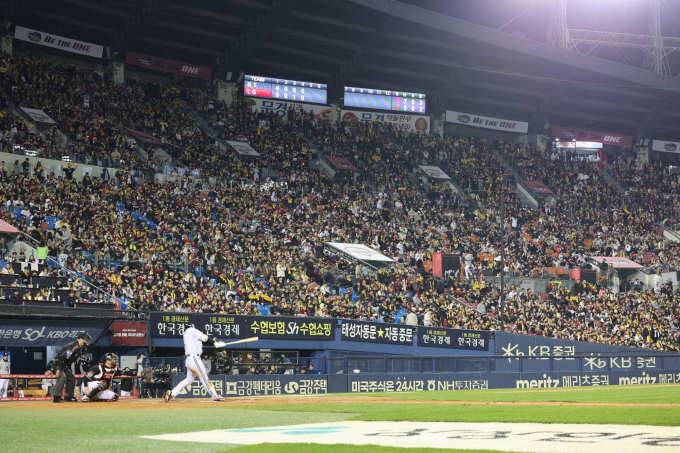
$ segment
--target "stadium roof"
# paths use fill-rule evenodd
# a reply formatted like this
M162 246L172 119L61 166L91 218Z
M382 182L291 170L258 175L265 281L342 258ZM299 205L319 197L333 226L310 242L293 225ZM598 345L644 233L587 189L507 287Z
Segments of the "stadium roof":
M223 80L230 71L234 82L240 73L325 83L329 85L329 102L339 102L344 85L427 93L429 113L439 115L447 109L531 123L530 132L545 133L545 123L583 129L670 140L680 140L680 79L657 74L606 59L553 48L535 40L489 28L413 5L431 6L431 1L401 3L391 0L196 0L189 2L174 0L26 0L9 3L17 5L5 19L5 32L19 25L110 47L111 58L123 61L126 50L212 67L214 75Z

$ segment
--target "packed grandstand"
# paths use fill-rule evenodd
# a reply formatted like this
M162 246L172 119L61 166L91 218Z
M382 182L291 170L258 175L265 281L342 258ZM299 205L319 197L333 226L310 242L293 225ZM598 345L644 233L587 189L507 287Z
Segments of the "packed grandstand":
M477 137L401 130L382 122L327 121L305 110L289 110L285 116L258 110L242 97L230 104L200 91L135 79L116 84L97 73L16 51L1 78L0 147L17 157L1 164L2 221L25 233L26 251L46 247L46 267L35 274L64 277L59 285L24 297L23 301L51 299L51 290L74 289L69 303L114 303L132 313L153 311L330 317L485 330L502 329L519 333L679 352L680 293L660 275L678 269L680 242L665 239L662 227L673 227L676 220L680 182L663 164L613 158L605 173L567 151L485 138L482 129ZM572 270L592 269L593 257L622 257L644 266L645 273L657 275L652 286L626 282L613 289L606 264L595 281L572 281ZM395 265L379 268L341 256L323 246L327 242L362 243L397 261ZM540 181L554 193L553 201L532 206L517 195L518 180ZM320 164L325 156L346 157L359 171L357 178L331 177ZM461 257L461 270L440 279L431 273L433 253L450 253ZM50 159L73 167L106 167L103 175L74 178L66 165L58 176L42 168ZM56 121L42 132L17 112L20 107L40 109ZM239 159L223 145L225 139L246 142L262 155L256 160ZM12 274L12 263L37 261L39 257L10 253L3 240L3 274ZM454 184L438 184L424 175L419 165L438 166ZM143 131L163 144L156 146L137 143L127 131ZM530 290L520 284L528 278L546 283ZM168 165L183 172L159 178ZM505 281L503 295L498 277L502 268Z

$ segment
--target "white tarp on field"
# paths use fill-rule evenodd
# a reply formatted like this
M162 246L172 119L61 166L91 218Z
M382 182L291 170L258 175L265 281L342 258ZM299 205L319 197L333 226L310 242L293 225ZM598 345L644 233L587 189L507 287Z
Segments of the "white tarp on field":
M324 244L341 252L345 253L355 259L363 261L394 262L394 260L362 244L340 243L335 243L329 242Z
M437 166L429 166L419 165L419 168L429 177L433 179L447 179L445 180L452 179Z
M341 421L313 424L231 429L226 421L223 429L210 431L142 436L147 439L201 443L254 445L263 443L278 444L306 444L313 443L329 445L345 444L408 448L445 448L510 451L515 452L624 453L650 452L661 453L677 452L680 448L677 426L663 426L592 424L486 423L361 421ZM370 383L370 375L365 379ZM315 404L312 398L309 404Z

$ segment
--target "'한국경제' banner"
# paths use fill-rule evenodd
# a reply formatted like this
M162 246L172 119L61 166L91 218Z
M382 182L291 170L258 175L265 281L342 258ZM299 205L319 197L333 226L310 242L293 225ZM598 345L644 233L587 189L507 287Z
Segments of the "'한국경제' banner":
M219 338L243 338L256 336L262 339L305 340L334 340L333 320L328 318L320 318L304 317L298 318L284 317L245 316L221 314L204 314L182 313L171 314L161 313L151 313L149 322L150 326L150 336L156 338L182 338L185 328L194 327L209 336Z
M528 123L524 122L487 117L446 110L446 121L448 122L487 129L507 131L508 132L527 133L528 129Z
M443 348L488 351L490 335L488 331L478 331L432 327L418 327L418 339L417 344L421 347L434 347Z

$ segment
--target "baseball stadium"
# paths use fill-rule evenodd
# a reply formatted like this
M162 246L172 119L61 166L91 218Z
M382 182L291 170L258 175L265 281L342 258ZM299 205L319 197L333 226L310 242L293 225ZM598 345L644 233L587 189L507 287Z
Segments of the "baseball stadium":
M236 453L463 452L667 453L680 451L680 0L0 0L0 201L0 452L115 451Z

